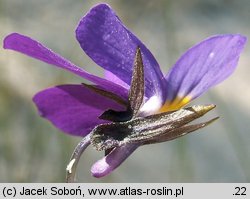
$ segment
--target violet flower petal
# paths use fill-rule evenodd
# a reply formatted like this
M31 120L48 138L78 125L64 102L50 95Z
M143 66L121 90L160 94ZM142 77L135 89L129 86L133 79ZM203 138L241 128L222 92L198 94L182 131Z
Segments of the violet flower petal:
M238 34L228 34L226 35L220 35L209 38L196 45L187 51L176 63L170 70L166 78L167 84L167 100L172 101L177 98L181 98L188 97L189 101L197 97L203 93L211 87L219 83L228 77L235 69L239 59L239 56L246 42L246 37L242 36Z
M17 33L13 33L5 37L4 42L4 47L5 49L9 49L17 51L42 61L67 70L94 83L95 83L104 89L113 92L122 97L126 100L128 93L128 91L122 87L113 83L113 82L101 78L88 73L82 69L61 56L55 53L51 50L44 46L40 43L26 36Z
M164 78L157 62L151 53L140 40L125 27L112 9L107 4L99 4L91 9L87 15L82 18L76 30L76 37L85 53L91 57L98 65L111 72L127 84L130 85L132 73L132 69L136 50L139 45L143 58L143 63L145 67L145 73L146 97L158 95L160 100L165 100L165 91L166 93Z
M37 106L41 116L47 119L53 123L56 127L69 134L74 135L80 136L84 136L90 132L96 125L107 122L106 121L98 119L98 116L102 114L105 110L111 108L117 110L122 110L123 107L110 99L96 93L81 85L62 85L50 88L42 91L38 93L34 96L33 100Z
M101 177L105 176L112 172L115 169L129 157L140 145L141 144L127 144L116 148L112 151L106 156L99 160L94 164L92 165L91 172L93 176L98 178Z
M129 85L125 83L125 82L120 79L115 75L109 71L105 70L104 73L104 78L110 81L123 87L128 90L129 90Z

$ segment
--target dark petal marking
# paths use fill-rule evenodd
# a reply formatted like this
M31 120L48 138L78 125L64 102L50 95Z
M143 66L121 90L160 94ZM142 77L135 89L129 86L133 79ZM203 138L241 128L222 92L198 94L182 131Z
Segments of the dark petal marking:
M132 116L132 110L127 109L126 111L118 111L111 109L109 109L107 110L101 114L98 118L104 120L106 120L114 122L122 122L130 120Z

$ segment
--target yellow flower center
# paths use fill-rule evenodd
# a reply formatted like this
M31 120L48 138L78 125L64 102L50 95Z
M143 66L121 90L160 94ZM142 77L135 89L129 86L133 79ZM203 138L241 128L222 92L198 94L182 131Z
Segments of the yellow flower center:
M170 111L172 111L177 110L181 108L191 101L191 97L187 96L185 97L181 97L183 98L178 97L171 101L166 101L164 105L160 108L159 113Z

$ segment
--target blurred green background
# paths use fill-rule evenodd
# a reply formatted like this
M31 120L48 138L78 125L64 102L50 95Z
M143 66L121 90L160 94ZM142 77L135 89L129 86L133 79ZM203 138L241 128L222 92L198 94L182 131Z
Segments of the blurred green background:
M250 182L250 94L249 90L250 80L250 45L249 42L241 57L239 65L235 73L227 80L192 103L199 104L213 103L218 105L216 110L209 114L207 118L219 115L220 119L210 126L195 133L167 143L145 146L138 149L131 157L109 176L99 179L93 178L90 173L90 166L104 154L89 147L82 157L78 167L78 178L80 182ZM12 51L8 51L1 48L0 55L0 182L64 182L66 165L76 144L80 141L80 137L71 137L62 133L45 120L39 117L31 98L36 92L51 86L68 83L82 83L82 79L64 71ZM135 0L111 0L105 1L111 5L125 24L145 43L155 56L165 73L181 54L194 44L211 35L225 33L240 33L250 37L250 1L246 0L159 0L155 1ZM18 32L35 38L50 48L92 73L102 75L102 71L83 53L75 38L74 31L79 20L91 7L101 1L67 0L0 0L0 39L12 32Z

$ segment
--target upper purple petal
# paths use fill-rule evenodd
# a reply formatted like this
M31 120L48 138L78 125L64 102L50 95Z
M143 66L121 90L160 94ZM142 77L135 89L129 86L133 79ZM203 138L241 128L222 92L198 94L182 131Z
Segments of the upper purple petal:
M107 109L122 110L122 106L111 100L96 93L81 85L60 85L62 86L53 87L42 91L36 94L33 99L42 117L43 117L51 121L55 126L63 131L72 135L84 136L90 132L95 126L106 121L97 118Z
M127 89L128 91L130 86L124 82L115 75L109 71L105 70L104 73L104 78L112 82L114 82L114 83L119 85Z
M209 88L219 83L228 77L235 69L237 65L240 55L246 42L246 37L236 34L230 34L226 35L220 35L209 38L196 45L190 49L183 55L181 57L171 69L168 74L166 78L167 84L167 100L172 101L176 98L182 98L188 96L189 99L193 99L199 96Z
M163 100L165 93L165 84L163 75L156 60L151 53L140 40L125 27L112 9L107 4L99 4L90 10L88 14L82 18L76 30L76 36L82 48L98 65L111 72L127 84L130 85L132 72L136 49L139 45L141 49L145 71L146 94L147 98L156 95Z
M13 33L9 35L4 39L4 48L7 49L11 49L20 52L29 56L45 62L67 70L88 80L99 85L100 86L104 89L115 93L120 96L124 98L127 98L127 90L120 86L115 84L112 82L90 74L85 71L61 56L55 53L51 50L44 46L40 43L26 36L17 33Z

